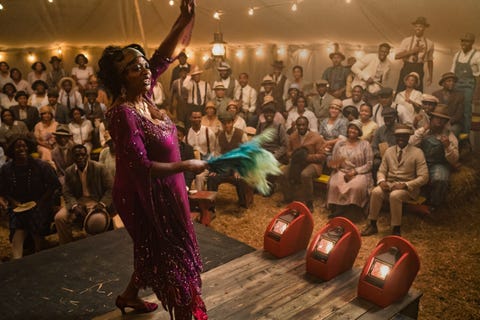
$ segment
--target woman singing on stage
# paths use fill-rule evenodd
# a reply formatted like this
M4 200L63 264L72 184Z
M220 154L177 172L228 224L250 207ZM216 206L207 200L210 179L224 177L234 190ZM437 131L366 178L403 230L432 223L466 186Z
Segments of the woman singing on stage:
M182 171L202 172L206 167L206 163L199 160L181 161L175 125L164 113L157 109L151 99L151 93L157 78L169 65L178 42L188 43L194 17L194 0L183 0L181 4L181 13L167 37L148 61L144 55L143 49L136 45L124 47L107 47L99 61L100 77L113 96L114 102L108 113L109 130L116 147L116 172L113 195L115 205L133 241L134 247L134 271L125 291L117 297L116 304L123 314L126 307L134 308L138 312L150 312L158 308L156 304L144 301L138 296L139 288L151 287L172 319L207 319L206 309L201 297L201 281L200 274L202 267L196 238L191 220L185 183Z

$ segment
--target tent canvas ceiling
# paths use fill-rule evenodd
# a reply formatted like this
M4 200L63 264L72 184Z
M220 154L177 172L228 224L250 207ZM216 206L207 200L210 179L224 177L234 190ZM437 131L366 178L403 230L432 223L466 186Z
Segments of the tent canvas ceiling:
M469 31L480 37L480 0L349 0L307 0L299 1L298 11L292 13L289 0L198 0L197 18L191 46L204 46L212 41L212 35L218 26L212 15L215 10L222 10L221 29L228 44L251 45L266 43L305 44L334 42L358 45L374 45L384 41L397 46L402 38L411 33L411 23L418 15L426 16L431 25L427 32L438 48L447 51L457 50L459 34ZM0 50L23 48L47 47L59 44L70 46L104 46L108 44L143 43L134 6L137 1L143 22L147 45L157 44L165 35L179 11L177 6L171 7L166 0L54 0L52 4L45 0L0 0L4 7L0 14ZM248 16L247 9L251 6L260 7L253 16Z

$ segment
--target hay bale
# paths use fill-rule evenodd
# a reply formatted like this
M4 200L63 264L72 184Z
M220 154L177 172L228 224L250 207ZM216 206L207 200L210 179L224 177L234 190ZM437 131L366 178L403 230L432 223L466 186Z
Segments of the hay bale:
M447 196L447 203L450 208L457 208L471 205L474 200L478 197L478 191L480 187L480 155L476 153L471 153L469 157L467 157L461 167L457 170L452 172L450 179L450 189Z

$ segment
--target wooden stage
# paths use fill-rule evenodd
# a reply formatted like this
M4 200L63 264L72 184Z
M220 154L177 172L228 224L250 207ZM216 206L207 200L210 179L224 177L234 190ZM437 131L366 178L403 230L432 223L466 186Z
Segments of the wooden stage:
M351 270L328 282L321 282L306 274L305 269L305 252L301 252L292 256L281 259L277 259L263 251L255 251L222 265L203 274L203 296L208 309L209 318L213 320L222 319L242 320L253 319L271 320L304 319L407 319L417 318L418 312L418 306L421 295L418 291L412 289L403 300L386 308L382 309L367 301L356 297L358 281L360 270ZM94 319L101 320L136 319L165 320L169 319L168 313L162 310L149 314L136 314L132 313L122 317L121 312L117 310ZM154 295L148 297L149 301L157 301Z

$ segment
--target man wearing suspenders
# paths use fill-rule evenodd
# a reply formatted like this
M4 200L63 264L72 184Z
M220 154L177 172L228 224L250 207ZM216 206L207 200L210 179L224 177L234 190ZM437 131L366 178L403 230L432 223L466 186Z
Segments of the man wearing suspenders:
M418 89L419 91L423 92L424 63L426 62L428 74L426 80L426 85L428 86L432 83L433 65L433 58L434 46L433 42L425 37L424 34L425 29L429 26L425 17L418 17L412 24L414 27L414 35L413 35L402 40L399 48L399 52L395 55L395 59L401 59L405 62L400 72L396 93L405 90L405 85L403 80L405 76L412 72L415 72L420 75L420 79Z
M478 78L480 75L480 52L472 47L476 37L471 33L466 33L461 38L461 50L455 54L451 70L458 78L456 85L456 89L463 92L464 96L464 124L465 132L469 133L471 128L472 108L473 96Z

